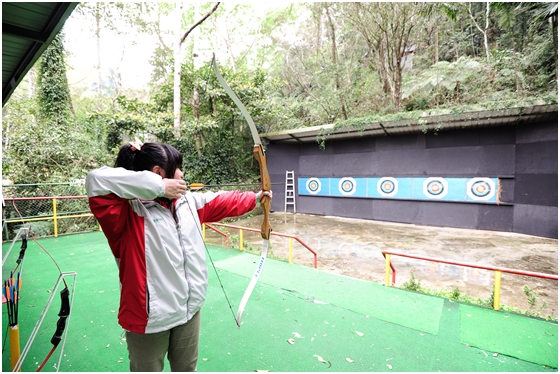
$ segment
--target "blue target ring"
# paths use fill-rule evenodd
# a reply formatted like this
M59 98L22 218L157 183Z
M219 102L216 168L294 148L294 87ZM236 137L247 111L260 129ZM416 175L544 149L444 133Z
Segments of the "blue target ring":
M447 181L443 178L429 178L424 181L423 186L423 191L425 195L430 198L442 198L447 195L448 191L448 185Z
M347 177L345 178L341 178L339 182L339 191L344 195L351 195L355 193L356 189L356 182L353 178Z
M391 197L398 193L398 182L395 178L389 177L382 177L384 178L380 178L377 184L377 190L380 195L384 197Z
M471 187L471 191L475 196L480 197L485 197L489 195L491 193L492 189L490 185L485 181L478 181L474 183L473 183Z
M437 196L443 193L444 192L444 188L443 184L439 181L433 181L427 184L427 192L432 195Z
M392 193L395 189L395 185L392 181L388 180L385 180L381 182L380 187L381 191L387 194L388 194Z
M310 194L317 194L321 189L321 182L316 178L311 178L307 181L306 186L306 188Z
M496 182L490 178L473 178L467 182L467 194L470 198L474 200L485 201L490 201L496 194Z

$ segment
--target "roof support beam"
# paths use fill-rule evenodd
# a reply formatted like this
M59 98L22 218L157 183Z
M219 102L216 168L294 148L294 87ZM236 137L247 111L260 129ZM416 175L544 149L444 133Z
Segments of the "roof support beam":
M37 32L27 29L22 28L17 26L5 23L2 23L2 33L8 34L19 37L24 38L31 41L42 43L46 43L49 35L47 34Z

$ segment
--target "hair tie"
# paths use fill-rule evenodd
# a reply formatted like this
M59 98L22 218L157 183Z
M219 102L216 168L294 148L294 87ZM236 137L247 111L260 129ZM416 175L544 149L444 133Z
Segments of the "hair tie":
M134 142L129 142L130 146L131 144L131 149L132 151L136 151L136 150L140 151L143 144L136 136Z

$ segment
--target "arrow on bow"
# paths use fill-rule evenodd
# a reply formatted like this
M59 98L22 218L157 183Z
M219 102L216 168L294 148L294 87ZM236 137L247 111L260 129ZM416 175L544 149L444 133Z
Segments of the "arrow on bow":
M242 114L250 128L254 143L253 154L259 165L260 170L261 188L262 192L271 190L271 184L266 162L266 157L258 131L248 111L238 97L228 85L219 71L214 54L212 60L213 69L220 84L224 89L228 95L234 102ZM264 214L263 221L261 227L261 235L263 242L261 256L254 274L243 296L237 312L236 322L240 329L242 315L245 307L258 280L266 259L269 243L270 232L272 231L269 221L270 203L270 197L264 194L259 201Z

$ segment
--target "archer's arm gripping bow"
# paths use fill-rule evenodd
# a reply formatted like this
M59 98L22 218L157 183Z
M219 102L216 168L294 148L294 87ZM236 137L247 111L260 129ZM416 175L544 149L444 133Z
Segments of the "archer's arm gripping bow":
M212 60L214 71L219 82L229 96L238 107L249 126L254 142L253 154L258 163L260 168L261 190L270 192L271 184L266 162L266 158L262 143L256 127L249 113L243 104L234 92L227 84L219 71L214 54ZM242 320L241 319L244 309L257 282L264 265L266 258L268 249L270 233L272 229L269 222L270 202L270 197L264 194L261 198L261 205L264 215L263 222L261 226L261 236L263 239L263 243L261 255L257 268L243 296L238 309L236 321L239 328Z

